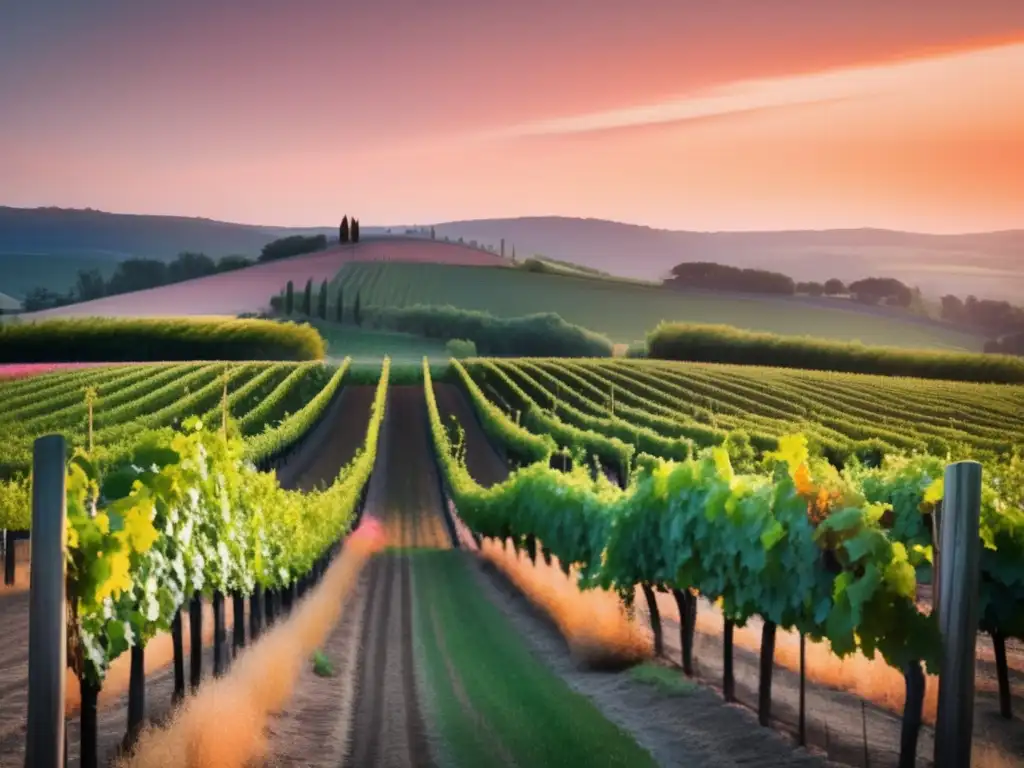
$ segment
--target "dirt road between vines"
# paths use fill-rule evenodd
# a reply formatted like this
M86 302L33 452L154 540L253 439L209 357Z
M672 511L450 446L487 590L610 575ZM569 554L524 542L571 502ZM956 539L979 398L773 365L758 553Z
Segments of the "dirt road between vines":
M318 677L310 667L302 673L292 702L271 726L269 765L279 768L306 766L377 766L423 768L437 764L420 703L414 644L411 566L406 548L450 549L451 543L439 511L441 501L437 474L431 457L422 387L390 387L375 467L367 494L364 516L378 519L386 531L390 548L370 561L341 618L321 650L333 668L333 677Z
M424 398L421 387L395 387L390 390L387 414L387 426L367 501L366 514L381 520L395 549L378 556L370 565L356 685L357 699L353 715L352 736L346 764L356 766L404 766L422 768L433 765L417 689L413 632L411 565L400 549L410 547L445 548L449 545L439 513L441 501L436 471L430 458Z

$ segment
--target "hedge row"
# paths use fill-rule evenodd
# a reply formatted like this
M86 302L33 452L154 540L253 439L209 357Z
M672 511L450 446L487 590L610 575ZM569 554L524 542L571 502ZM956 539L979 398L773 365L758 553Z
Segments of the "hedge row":
M728 326L662 323L648 335L647 344L649 358L673 360L753 365L989 383L1024 383L1024 360L1004 355L998 355L911 350L746 331Z
M0 325L0 363L30 362L134 362L193 360L318 360L324 357L325 345L318 332L309 325L249 319L149 318L142 319L76 318Z
M512 318L501 318L486 312L459 309L452 306L415 305L409 307L366 308L362 310L364 322L372 327L444 340L459 339L474 342L478 355L491 356L583 357L611 357L613 348L612 342L606 337L566 321L555 313L541 313Z

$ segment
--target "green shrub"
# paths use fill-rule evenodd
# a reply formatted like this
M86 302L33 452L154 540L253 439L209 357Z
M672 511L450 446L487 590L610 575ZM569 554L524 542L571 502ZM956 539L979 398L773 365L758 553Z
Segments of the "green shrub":
M747 331L729 326L662 323L647 336L648 357L661 359L754 365L990 383L1024 383L1024 360L1004 355L922 351L831 341L807 337L785 336Z
M474 342L470 340L460 339L450 339L446 345L446 350L450 357L458 359L462 359L470 357L475 357L477 354L476 346Z
M629 344L626 351L626 357L636 359L644 358L648 356L647 341L634 341Z
M480 355L497 356L578 357L611 357L613 348L612 342L606 337L565 321L559 315L552 313L540 313L514 318L500 318L485 312L460 309L450 306L432 306L416 305L412 307L363 309L367 324L372 327L408 333L436 339L460 339L472 341Z
M137 319L77 318L50 320L0 326L0 363L28 362L137 362L195 360L317 360L325 356L324 342L317 331L309 325L250 319L141 318Z

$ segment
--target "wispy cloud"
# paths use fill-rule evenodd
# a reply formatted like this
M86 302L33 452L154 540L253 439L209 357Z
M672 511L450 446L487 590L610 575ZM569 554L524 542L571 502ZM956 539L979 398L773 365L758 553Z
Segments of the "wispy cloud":
M996 47L898 62L847 68L781 78L745 80L714 88L686 94L669 101L518 124L488 132L485 138L504 139L569 135L688 122L737 114L863 98L906 91L908 87L926 88L939 87L948 76L978 67L986 69L1005 63L1007 67L1020 68L1024 44L1016 43Z

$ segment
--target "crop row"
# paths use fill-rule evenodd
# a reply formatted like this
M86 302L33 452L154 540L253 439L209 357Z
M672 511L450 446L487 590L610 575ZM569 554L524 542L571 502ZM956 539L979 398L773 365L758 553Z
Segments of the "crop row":
M639 452L665 458L683 458L686 442L701 447L720 445L730 438L729 451L735 462L751 456L747 442L758 452L774 450L780 436L797 432L805 433L838 467L854 456L877 464L884 455L910 452L943 456L952 453L1005 458L1024 442L1024 409L1013 410L1019 387L900 380L777 369L638 361L519 359L469 362L466 369L506 408L523 411L524 424L533 417L525 412L542 409L568 424L623 441ZM946 413L959 406L959 419L950 418ZM927 399L935 394L938 404Z
M386 400L389 366L385 359L363 447L327 489L304 493L281 488L275 474L259 472L246 458L246 445L240 437L204 426L197 417L187 420L180 431L162 432L135 447L129 463L112 469L107 476L96 473L98 464L84 451L77 451L68 467L68 599L77 611L70 618L69 637L74 638L69 664L81 677L98 687L111 661L130 647L142 646L157 633L167 631L180 608L192 595L248 597L258 590L281 590L303 577L348 528L373 467ZM93 512L103 488L99 513Z
M91 455L106 465L116 464L139 444L170 434L170 430L194 415L220 427L226 411L232 429L245 441L245 456L258 463L283 451L304 434L321 416L338 389L348 367L348 361L334 371L320 363L269 363L152 365L111 369L106 379L82 379L75 371L72 390L56 380L36 392L44 413L33 418L14 421L5 427L9 433L0 456L0 466L6 479L0 482L0 528L28 529L29 482L27 478L35 438L50 431L63 434L72 448L91 448ZM63 403L73 395L74 402L45 415L50 404ZM87 399L87 390L91 385L95 397ZM24 405L35 412L39 405Z
M706 448L683 460L641 459L622 489L578 462L570 471L558 471L544 460L513 470L505 482L486 489L474 482L441 423L426 369L428 411L439 462L460 516L477 535L504 539L533 552L543 549L579 571L583 586L604 586L631 595L636 586L697 591L712 600L721 599L725 616L740 623L755 615L774 625L799 630L814 639L827 638L839 656L859 649L870 657L877 649L891 665L901 669L915 659L934 666L938 652L938 629L933 617L922 612L915 602L917 581L930 573L932 553L927 517L942 498L943 458L891 454L876 469L857 464L843 472L810 451L803 435L781 435L776 448L743 473L736 471L725 447ZM1024 464L1016 460L986 465L981 524L982 558L980 629L1002 637L1024 637ZM511 448L526 441L516 418L482 401L483 391L459 363L453 363L490 438Z

